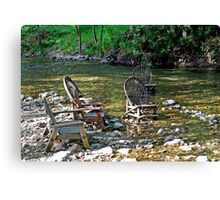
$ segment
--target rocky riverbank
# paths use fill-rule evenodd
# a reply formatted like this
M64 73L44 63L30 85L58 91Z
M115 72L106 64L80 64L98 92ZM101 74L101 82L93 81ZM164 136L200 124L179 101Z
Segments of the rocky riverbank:
M183 127L176 125L169 127L158 127L149 125L144 127L144 133L140 134L135 134L135 126L127 126L127 121L126 123L120 119L115 117L106 115L107 133L101 132L96 126L86 125L86 129L91 147L89 150L85 150L80 141L64 141L56 142L51 152L46 153L45 149L49 136L43 136L44 130L48 122L48 118L45 114L43 100L42 98L46 97L51 105L53 111L68 110L68 98L61 96L54 91L42 93L35 99L29 96L21 95L21 159L24 161L43 161L47 162L52 161L91 161L98 162L102 161L111 162L126 162L149 161L215 161L220 160L220 146L219 131L215 132L216 137L208 141L200 142L190 139L189 134ZM167 100L163 105L162 110L171 109L175 112L186 112L195 117L201 118L202 121L206 120L210 126L217 126L219 119L213 115L206 115L199 111L192 111L178 104L173 100ZM67 120L71 120L72 116L69 114L64 114L57 117L57 121ZM129 130L133 130L133 134L129 134ZM150 137L153 133L154 137Z

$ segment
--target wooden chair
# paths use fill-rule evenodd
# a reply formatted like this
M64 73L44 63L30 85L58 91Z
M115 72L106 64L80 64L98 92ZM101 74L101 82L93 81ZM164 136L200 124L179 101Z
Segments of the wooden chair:
M154 99L154 97L156 93L156 88L157 84L153 84L152 81L153 77L152 72L149 67L145 67L145 66L140 65L138 66L137 66L133 69L132 76L137 78L141 80L143 83L149 98L151 95ZM149 99L148 100L149 102Z
M52 111L46 99L44 99L45 106L46 112L50 119L50 123L48 127L47 126L47 130L49 130L50 135L48 143L46 147L46 152L49 152L53 146L55 141L57 140L70 139L81 139L85 148L90 148L89 142L87 138L86 132L84 128L83 122L79 120L62 122L57 122L54 116L63 113L67 113L76 112L73 110L69 111L53 112ZM45 130L44 134L44 136L46 132Z
M126 109L125 116L130 116L135 118L137 124L141 123L140 122L140 119L145 119L154 118L158 116L156 113L158 106L157 104L149 104L147 96L148 94L145 89L143 84L141 80L135 77L130 77L125 81L124 85L124 89L126 100Z
M82 102L80 100L78 90L76 89L77 87L73 80L70 77L66 76L63 79L63 81L64 87L70 99L71 103L71 108L75 110L77 110L77 112L74 112L74 119L79 120L81 120L88 123L98 123L102 131L106 131L106 129L104 119L104 115L101 109L101 108L100 104L82 104Z

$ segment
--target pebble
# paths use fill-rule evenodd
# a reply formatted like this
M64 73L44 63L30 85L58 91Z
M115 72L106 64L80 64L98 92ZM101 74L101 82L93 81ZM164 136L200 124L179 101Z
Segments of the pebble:
M198 162L207 162L208 161L208 157L206 156L201 156L203 155L199 156L196 158L197 163Z
M154 145L152 144L146 144L148 145L144 145L143 148L145 148L149 149L153 148Z
M164 131L164 129L162 128L160 128L157 133L158 134L162 134Z
M115 122L113 126L115 127L113 128L119 128L119 129L125 126L123 124L119 122Z
M185 145L184 146L180 146L179 149L185 151L191 151L193 149L189 146Z
M114 152L113 151L111 147L104 147L104 148L94 151L92 151L92 154L99 154L106 155L110 155Z
M131 150L130 148L122 148L117 150L118 153L127 155Z
M59 152L52 154L54 155L45 160L48 162L51 162L58 161L58 162L63 160L64 157L67 156L68 153L69 155L70 151L60 151Z
M174 133L179 134L181 133L181 129L180 128L176 128L174 131Z
M164 106L168 106L173 105L176 103L175 100L171 99L169 99L164 102L163 103Z
M169 146L173 146L182 145L184 142L180 139L174 139L174 140L166 142L164 144L165 147Z
M173 135L171 135L167 136L164 140L164 142L172 141L173 140L177 138L177 137Z

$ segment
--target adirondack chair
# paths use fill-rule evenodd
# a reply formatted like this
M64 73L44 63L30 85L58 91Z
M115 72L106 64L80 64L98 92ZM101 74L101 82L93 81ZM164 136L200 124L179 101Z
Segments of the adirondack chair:
M138 66L137 66L133 69L132 76L140 79L143 83L145 88L148 95L148 100L149 102L149 97L152 96L154 101L154 97L156 92L156 88L157 84L153 84L152 81L153 76L151 71L149 67L145 67L145 66L140 65Z
M141 80L135 77L130 77L125 81L124 85L124 89L126 100L126 109L125 116L129 116L134 117L137 124L141 123L140 122L140 119L144 119L148 120L150 118L154 118L158 116L156 113L158 106L157 104L149 104L147 96L148 94L145 89L143 84Z
M81 139L85 148L90 148L89 142L87 138L86 131L85 131L83 122L79 120L62 122L57 122L55 118L56 115L63 113L67 113L76 112L73 110L69 111L53 112L52 111L46 99L44 99L45 106L46 112L50 119L50 123L47 128L49 131L50 135L48 143L46 147L46 152L49 152L53 146L55 141L57 140L70 139Z
M79 120L81 120L88 123L98 123L101 128L102 131L106 131L105 123L104 120L104 116L100 106L100 104L82 104L82 102L80 100L78 92L79 90L76 89L77 87L73 80L70 77L66 76L63 79L63 81L64 87L70 99L71 103L71 108L78 111L79 112L74 112L74 119Z

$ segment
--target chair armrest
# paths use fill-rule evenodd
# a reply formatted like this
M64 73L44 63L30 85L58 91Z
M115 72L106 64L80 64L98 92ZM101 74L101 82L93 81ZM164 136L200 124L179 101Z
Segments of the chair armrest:
M144 105L137 105L136 108L145 107L145 108L150 107L148 108L153 107L158 107L160 105L158 104L148 104L150 105L146 104L142 104Z
M82 111L88 110L99 111L102 109L99 107L87 107L85 108L80 108L69 110L63 111L53 112L53 113L55 116L60 114L71 113Z
M82 104L82 106L95 106L95 107L103 105L100 103L92 103L90 104Z

